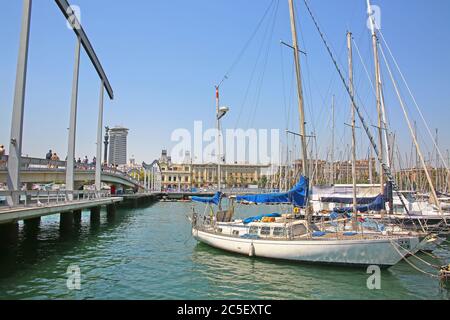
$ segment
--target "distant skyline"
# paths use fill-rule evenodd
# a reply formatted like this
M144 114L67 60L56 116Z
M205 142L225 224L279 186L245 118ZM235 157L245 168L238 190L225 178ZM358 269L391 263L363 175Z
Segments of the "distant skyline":
M173 131L182 127L193 131L194 121L202 120L205 127L214 127L215 87L230 70L221 88L221 102L232 110L224 119L223 128L298 130L298 117L293 78L292 51L280 45L280 40L291 43L287 0L250 0L235 2L220 0L175 1L137 0L125 2L100 0L68 1L81 8L82 24L100 59L114 89L116 99L110 103L105 94L104 124L112 127L119 125L130 129L128 140L128 158L135 156L137 162L149 162L160 157L162 148L170 151L175 144L169 140ZM450 28L450 0L401 0L395 1L380 0L371 2L381 8L382 31L403 71L432 130L439 129L439 141L443 154L450 148L450 89L450 44L448 32ZM75 38L72 30L67 29L65 21L54 1L33 1L25 113L23 154L42 158L50 148L62 158L66 157ZM308 130L317 134L320 158L326 158L331 139L331 96L336 95L336 158L346 158L346 145L350 143L350 106L349 100L302 1L296 1L300 45L307 55L301 55ZM373 80L373 60L366 20L365 0L326 1L322 0L308 0L346 75L347 74L346 31L351 30ZM0 34L3 49L0 54L0 143L9 148L10 126L23 1L1 1L0 20ZM76 157L95 156L99 79L84 51L81 58ZM382 67L388 117L402 154L411 152L411 140L385 67ZM362 107L370 124L376 125L375 99L355 47L354 50L355 84ZM410 99L406 99L413 120L417 120L421 144L426 157L434 150ZM362 130L358 130L358 156L365 157L369 145ZM256 33L251 37L267 9L267 14ZM407 90L402 85L402 94L407 97Z

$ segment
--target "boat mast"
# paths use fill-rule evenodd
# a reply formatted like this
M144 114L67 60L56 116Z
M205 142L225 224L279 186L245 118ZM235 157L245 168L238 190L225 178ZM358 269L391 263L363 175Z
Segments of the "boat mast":
M295 16L295 12L293 0L288 0L290 13L291 28L293 43L295 63L297 85L298 105L299 108L300 122L301 146L302 150L302 167L304 176L309 177L309 166L307 165L308 161L306 134L306 128L304 108L304 102L302 84L301 72L298 41L296 26Z
M369 146L369 156L368 154L369 158L369 182L372 186L373 182L373 177L372 160L372 150Z
M334 185L335 183L335 157L334 153L335 149L335 97L333 94L332 99L332 137L331 156L331 166L330 181L330 185Z
M220 101L219 86L216 86L216 110L217 130L217 135L218 133L217 140L217 149L218 154L217 158L218 162L218 171L217 175L218 179L218 191L221 191L221 140L221 132L219 115L220 109L219 104L220 106Z
M396 83L391 70L386 60L385 59L387 69L388 71L398 99L411 135L422 166L426 176L427 181L431 190L432 199L436 206L440 214L443 215L443 213L436 191L434 187L433 182L428 170L425 159L422 153L415 133L411 122L408 115L405 104L401 96L397 83Z
M450 169L447 173L447 179L446 188L446 192L449 192L450 190ZM450 152L448 148L447 150L447 159L448 167L450 167Z
M439 167L438 148L438 130L436 127L435 132L436 132L435 139L435 157L436 155L435 162L435 188L438 192L440 190L439 187Z
M410 214L408 209L403 199L400 195L398 188L393 175L389 166L384 163L369 127L366 122L359 107L357 106L354 95L352 95L350 91L346 80L343 75L335 57L330 48L308 4L305 0L305 5L321 38L333 63L346 90L349 95L356 110L357 115L361 122L363 128L368 138L378 160L382 165L383 170L391 184L393 189L399 194L400 200L408 215ZM423 226L421 225L423 230Z
M351 102L352 118L352 123L351 121L352 129L352 171L353 193L353 228L356 229L357 227L358 216L357 207L357 201L356 178L356 132L355 134L356 126L355 107L353 102ZM349 89L352 95L354 95L353 78L353 66L352 43L352 33L347 31L348 60L349 72Z
M382 163L384 162L383 139L383 134L382 132L383 128L381 104L382 95L381 90L381 82L379 61L378 48L378 40L375 29L375 24L372 18L372 11L371 7L370 0L367 0L367 7L369 18L372 36L372 41L374 60L375 73L376 89L376 101L378 117L378 141L381 161L379 171L380 175L379 179L381 191L381 194L384 194L384 178L383 167Z

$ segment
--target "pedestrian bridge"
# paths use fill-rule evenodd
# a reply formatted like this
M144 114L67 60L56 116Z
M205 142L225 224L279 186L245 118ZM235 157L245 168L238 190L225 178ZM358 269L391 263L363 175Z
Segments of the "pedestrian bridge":
M43 159L29 158L22 158L22 167L20 171L20 182L29 184L33 183L48 184L52 183L59 184L64 184L66 177L66 161L51 161ZM121 185L127 187L134 188L142 190L146 188L143 183L135 179L131 176L121 171L112 168L102 167L101 181L108 184L115 185ZM92 185L95 181L95 165L76 164L74 172L74 181L76 186L80 187L84 185ZM0 165L0 183L7 183L7 165L8 157L4 156Z

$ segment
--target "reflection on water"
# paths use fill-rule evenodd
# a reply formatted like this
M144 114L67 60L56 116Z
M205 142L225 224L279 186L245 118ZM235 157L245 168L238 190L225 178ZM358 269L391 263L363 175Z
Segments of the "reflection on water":
M192 205L184 203L160 203L148 208L136 209L118 209L114 220L108 220L104 211L99 223L91 223L87 212L83 213L81 224L61 229L58 216L44 218L39 226L20 225L18 240L11 244L1 243L0 248L0 298L52 299L387 299L448 299L448 289L441 289L438 282L414 270L404 262L382 273L382 290L369 291L366 286L368 275L365 270L300 264L247 257L224 252L195 242L190 235L190 226L186 218ZM81 270L82 287L80 291L69 291L66 286L66 270L70 264L77 264ZM249 215L274 212L279 208L269 207L243 207L241 214ZM448 253L444 250L438 254L448 261Z

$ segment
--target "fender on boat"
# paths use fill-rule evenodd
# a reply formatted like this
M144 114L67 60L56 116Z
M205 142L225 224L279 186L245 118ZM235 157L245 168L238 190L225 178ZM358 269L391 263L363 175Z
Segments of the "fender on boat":
M253 241L250 245L249 252L249 256L252 257L255 255L255 249L253 243Z

